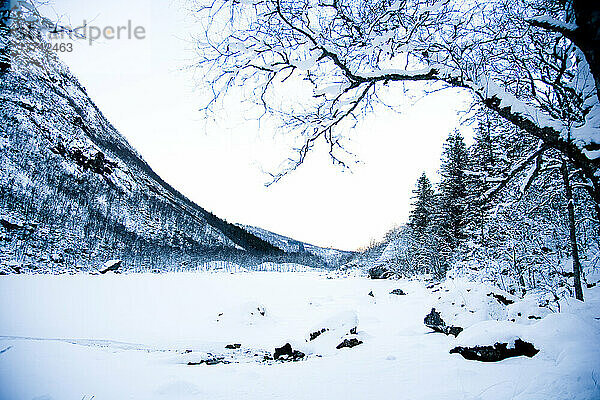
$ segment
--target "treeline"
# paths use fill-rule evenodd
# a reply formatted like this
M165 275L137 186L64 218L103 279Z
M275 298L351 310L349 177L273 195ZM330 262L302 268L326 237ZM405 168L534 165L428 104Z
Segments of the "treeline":
M583 300L582 283L582 266L594 267L598 261L598 220L597 207L588 194L581 171L576 169L558 152L547 147L539 140L507 124L491 113L481 110L476 115L476 126L473 144L468 147L459 131L452 132L445 142L436 184L424 173L418 179L415 186L409 222L390 234L398 249L393 258L385 261L385 267L397 274L430 273L442 278L451 267L461 265L477 271L513 293L524 294L533 289L545 290L555 296L572 295Z

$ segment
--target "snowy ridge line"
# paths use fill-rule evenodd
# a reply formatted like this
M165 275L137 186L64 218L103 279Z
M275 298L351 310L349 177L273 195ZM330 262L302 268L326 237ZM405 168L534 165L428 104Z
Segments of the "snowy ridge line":
M357 253L355 251L341 250L330 247L323 247L300 241L290 237L269 231L265 229L249 225L237 224L240 227L251 234L258 237L288 253L307 253L319 257L330 267L338 267L344 263L348 257Z

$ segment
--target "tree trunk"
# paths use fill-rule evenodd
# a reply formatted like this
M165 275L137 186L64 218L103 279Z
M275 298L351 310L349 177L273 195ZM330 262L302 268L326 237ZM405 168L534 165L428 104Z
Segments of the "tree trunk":
M576 299L583 301L583 294L581 282L581 266L579 258L577 242L575 221L574 202L569 177L569 173L566 162L563 160L561 168L567 202L569 226L570 241L572 252L575 295Z
M573 0L573 9L576 23L578 27L572 35L569 35L570 39L582 50L590 67L590 70L595 80L598 98L600 99L600 4L595 0Z
M0 0L0 37L3 37L0 41L0 76L10 69L11 63L11 47L10 43L12 34L11 29L11 23L10 18L13 13L10 7L15 5L9 0Z

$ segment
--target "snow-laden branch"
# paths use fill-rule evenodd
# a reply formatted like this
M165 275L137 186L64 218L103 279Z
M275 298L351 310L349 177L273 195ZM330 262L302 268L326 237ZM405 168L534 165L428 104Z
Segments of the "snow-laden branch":
M543 15L539 16L536 16L526 21L534 26L546 29L563 34L563 35L568 36L572 34L576 31L578 27L575 23L569 23L559 20L547 15Z
M208 32L202 61L217 99L231 88L252 85L256 102L268 113L281 118L282 125L303 142L296 150L296 157L290 158L281 171L273 175L275 182L302 164L319 138L329 145L334 164L348 167L335 151L343 149L340 140L344 133L345 120L356 120L360 114L370 111L379 100L378 94L387 85L412 82L435 83L468 90L477 101L523 131L541 140L546 146L562 153L579 169L596 189L594 198L600 203L600 183L597 176L600 145L600 115L593 75L582 54L565 36L567 31L578 28L560 20L560 12L540 17L538 9L525 0L469 0L461 3L439 0L382 1L310 0L303 2L287 0L256 0L242 3L226 0L219 7L228 5L225 22L218 31ZM312 96L297 96L291 101L281 101L282 82L301 82L311 88ZM538 28L542 25L552 26L553 30Z

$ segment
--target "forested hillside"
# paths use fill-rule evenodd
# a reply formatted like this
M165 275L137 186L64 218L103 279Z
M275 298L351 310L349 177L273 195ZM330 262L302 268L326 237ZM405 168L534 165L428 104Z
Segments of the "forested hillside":
M440 182L435 184L424 174L416 181L410 218L407 224L391 232L385 241L372 246L369 251L374 254L365 264L377 271L402 275L429 273L442 278L452 266L462 266L491 280L507 291L522 295L532 290L543 290L557 297L563 295L582 297L581 285L594 285L583 272L597 266L600 260L598 226L593 201L585 188L586 182L579 169L575 168L556 151L548 148L539 140L495 117L491 112L482 109L473 119L476 125L474 142L468 147L458 131L450 133L444 146L439 173L434 180Z
M330 248L319 247L308 243L301 242L292 238L277 234L258 227L243 225L239 225L245 230L275 246L289 253L297 253L296 256L300 259L305 258L310 265L309 259L318 258L326 267L338 267L347 262L357 254L351 251L346 251Z
M9 29L4 25L2 49L3 61L0 79L0 262L3 272L40 271L59 271L94 268L111 259L122 259L126 268L150 268L167 269L175 265L192 267L205 261L225 259L244 264L255 263L284 254L281 250L235 225L225 221L196 205L161 179L108 121L88 96L85 89L51 50L47 49L40 30L47 23L40 17L32 23L14 18Z

